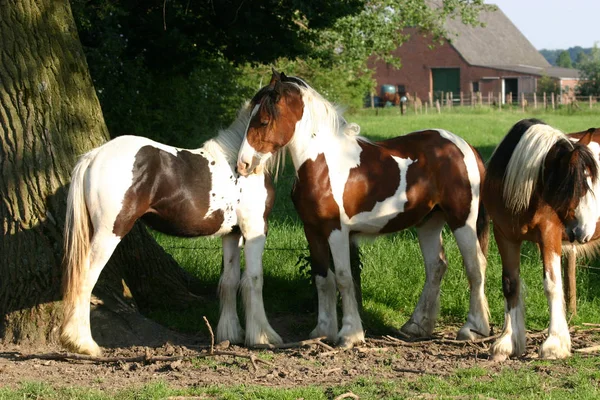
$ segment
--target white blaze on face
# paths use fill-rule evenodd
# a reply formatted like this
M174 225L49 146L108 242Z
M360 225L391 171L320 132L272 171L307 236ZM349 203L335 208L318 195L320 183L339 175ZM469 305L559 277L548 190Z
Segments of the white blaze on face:
M582 242L586 242L590 240L595 232L596 224L600 216L600 205L599 201L600 197L595 194L600 194L600 179L597 179L595 184L593 184L591 178L588 177L588 184L591 189L580 201L575 211L575 217L578 222L578 228L582 230L581 239ZM600 154L600 147L596 142L592 142L587 146L592 152L599 168L598 162Z
M248 131L250 122L255 116L258 112L260 105L257 104L253 109L251 113L245 135L238 156L238 169L242 165L248 165L248 171L242 170L239 173L252 172L253 167L253 161L255 160L256 150L248 143L247 136Z

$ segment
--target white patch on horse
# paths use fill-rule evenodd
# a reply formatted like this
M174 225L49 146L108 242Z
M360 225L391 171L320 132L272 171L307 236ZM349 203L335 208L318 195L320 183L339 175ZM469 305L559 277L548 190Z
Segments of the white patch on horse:
M372 210L360 213L348 218L344 212L343 217L344 221L350 228L350 230L359 230L365 233L377 233L393 218L404 211L404 208L408 200L407 193L407 174L409 166L417 161L409 158L391 157L397 162L400 173L400 176L396 192L390 197L380 202L376 203Z

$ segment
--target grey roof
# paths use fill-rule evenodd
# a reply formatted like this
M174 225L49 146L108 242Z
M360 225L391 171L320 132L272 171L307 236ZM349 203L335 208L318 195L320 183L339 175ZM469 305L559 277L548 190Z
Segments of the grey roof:
M449 34L447 38L453 46L469 64L479 66L513 66L517 65L544 68L549 68L550 64L545 59L502 11L498 7L497 11L488 11L480 13L479 20L484 23L484 27L479 26L475 27L463 24L459 19L450 19L445 23Z
M576 69L551 66L545 68L539 67L535 67L527 65L487 65L486 67L502 70L512 71L527 74L541 76L548 76L553 78L574 79L579 79L579 71Z

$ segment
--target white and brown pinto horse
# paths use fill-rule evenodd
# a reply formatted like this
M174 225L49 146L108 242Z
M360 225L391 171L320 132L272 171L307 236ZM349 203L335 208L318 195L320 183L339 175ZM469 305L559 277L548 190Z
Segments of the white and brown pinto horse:
M245 239L246 269L241 283L245 306L246 324L245 341L247 345L282 342L267 320L262 299L262 257L267 231L267 218L274 201L274 191L270 177L263 172L247 177L239 177L235 171L237 155L249 121L250 110L245 106L232 125L198 149L192 150L179 149L136 136L124 136L114 139L82 156L75 167L69 192L65 232L64 319L60 337L67 347L77 352L95 355L100 353L100 349L92 337L90 327L90 298L92 290L102 270L120 241L140 218L153 228L168 234L187 237L196 236L222 236L223 252L223 270L219 284L221 314L217 329L217 341L228 340L236 344L245 340L236 309L236 296L240 281L240 246Z
M358 136L358 125L346 123L339 111L299 78L287 77L274 71L270 84L262 89L251 102L253 109L250 123L238 159L238 172L248 177L285 146L290 152L297 175L292 197L303 224L311 256L311 262L318 292L318 324L311 336L326 336L343 347L350 347L365 340L350 268L350 247L358 235L375 235L393 232L415 226L425 262L426 272L425 286L413 314L401 330L413 336L422 337L432 334L439 310L440 283L447 267L440 234L447 223L455 236L463 258L471 289L470 309L467 321L458 334L459 338L470 339L489 334L488 308L484 290L488 226L486 215L482 212L479 191L485 167L480 157L464 140L444 130L427 130L375 143ZM339 333L336 314L336 283L341 295L343 312L342 327ZM330 254L333 260L335 273L330 270Z
M594 193L600 193L598 174L598 135L592 143L594 129L570 137L538 120L532 119L517 122L498 146L488 163L487 174L482 193L484 203L494 223L494 232L502 261L502 283L505 300L505 320L502 334L491 348L492 358L502 360L510 356L520 356L525 350L526 338L520 278L520 250L522 242L526 240L539 244L544 268L544 287L549 306L550 320L547 338L540 348L540 356L544 358L563 358L570 355L571 343L565 312L561 274L561 244L565 240L587 243L599 237L600 233L596 228L600 206Z

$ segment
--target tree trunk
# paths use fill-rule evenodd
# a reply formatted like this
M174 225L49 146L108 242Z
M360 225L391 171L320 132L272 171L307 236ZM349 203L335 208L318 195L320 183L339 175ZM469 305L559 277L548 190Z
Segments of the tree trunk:
M3 233L0 248L0 339L5 341L47 343L56 340L60 317L62 240L68 186L71 171L78 156L105 142L109 137L72 16L68 1L38 0L0 0L0 131L0 188L2 199L0 206ZM163 306L181 306L195 300L199 283L180 268L152 239L143 227L138 226L126 237L105 269L94 293L106 304L119 304L112 308L133 318L136 303L144 309L159 304ZM132 293L136 301L132 302L128 292ZM95 333L97 328L92 319L92 328Z

